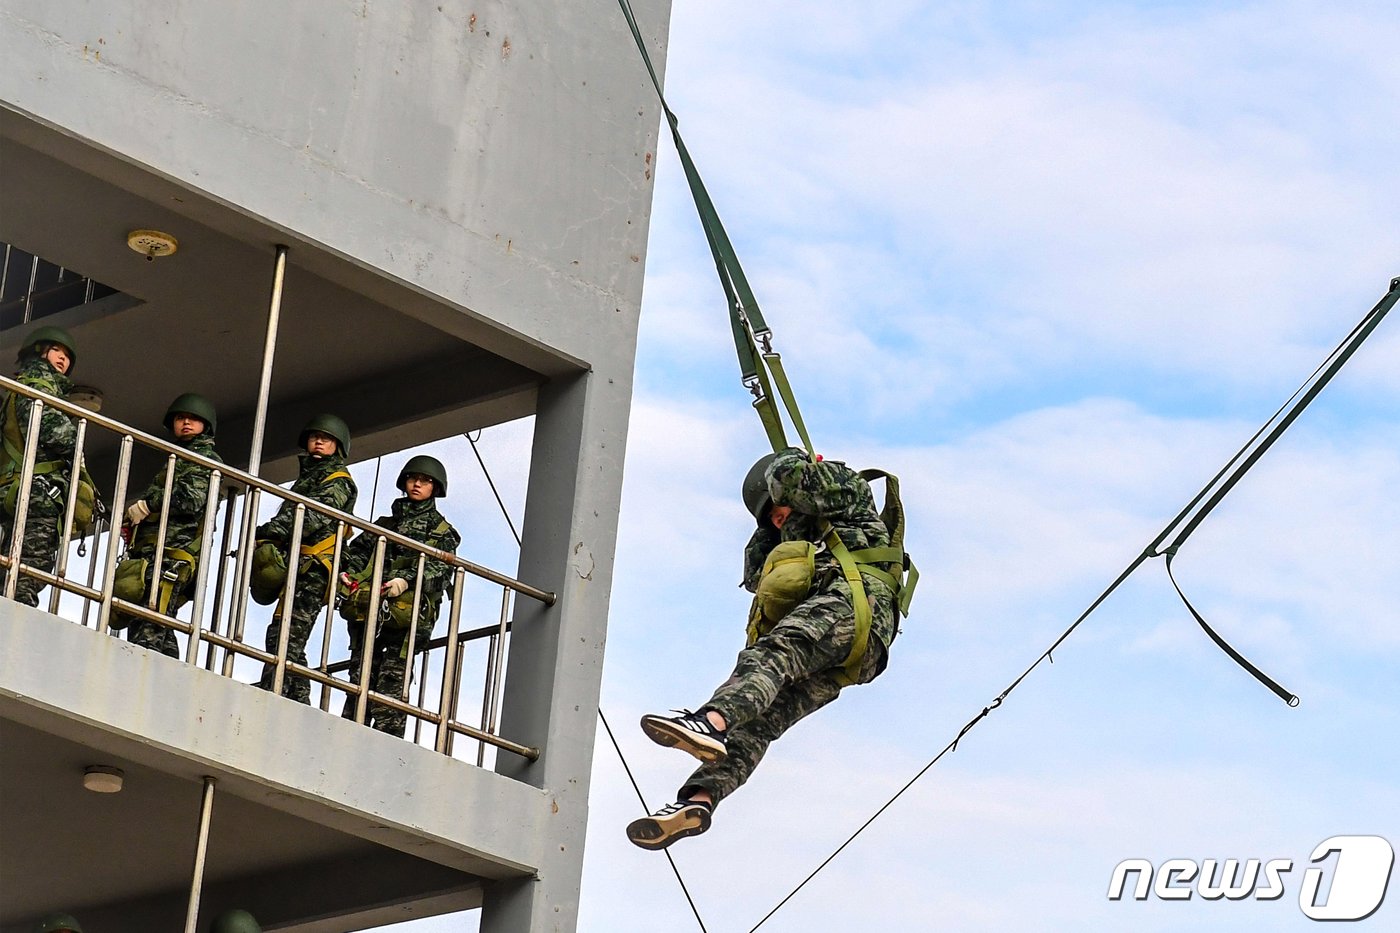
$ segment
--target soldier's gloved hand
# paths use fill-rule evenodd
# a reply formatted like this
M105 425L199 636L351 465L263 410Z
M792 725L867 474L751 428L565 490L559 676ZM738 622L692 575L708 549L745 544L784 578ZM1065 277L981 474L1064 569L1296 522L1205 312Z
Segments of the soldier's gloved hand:
M384 596L391 599L399 597L407 590L408 586L407 581L402 578L395 578L391 579L384 584L381 591Z
M145 500L139 500L127 509L126 514L128 522L132 525L138 524L150 516L151 511Z

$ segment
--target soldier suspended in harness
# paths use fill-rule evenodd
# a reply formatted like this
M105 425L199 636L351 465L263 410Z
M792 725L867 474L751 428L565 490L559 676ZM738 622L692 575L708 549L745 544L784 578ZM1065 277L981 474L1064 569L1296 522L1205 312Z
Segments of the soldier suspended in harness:
M419 576L419 552L391 542L387 546L381 571L380 610L370 651L369 687L377 693L400 698L411 680L412 656L425 651L440 613L442 599L450 574L450 566L439 559L425 558ZM411 458L400 471L395 486L405 494L393 502L390 515L377 518L375 524L411 538L437 550L455 553L461 536L439 512L436 500L447 496L447 471L435 457L421 455ZM343 572L339 582L339 613L348 624L350 644L350 679L358 684L365 657L366 618L369 610L377 535L364 531L345 548ZM406 727L406 714L382 704L368 704L365 724L379 731L402 737ZM354 719L359 698L352 694L347 695L341 716Z
M744 484L744 499L759 525L745 549L744 587L755 593L746 642L728 679L698 709L675 716L646 715L640 723L645 734L660 745L679 748L703 763L679 789L676 802L627 826L632 843L651 850L708 830L715 806L747 780L769 745L802 718L835 699L844 687L871 682L885 669L899 613L907 613L917 576L903 549L904 520L897 479L878 471L858 472L841 463L813 458L800 448L789 448L755 462ZM868 478L886 478L886 506L877 510Z
M285 500L271 520L256 529L250 581L253 598L263 604L278 603L266 635L265 648L271 655L277 653L283 623L289 626L287 661L306 666L305 650L319 613L332 599L331 565L338 529L336 520L310 508L305 511L300 542L290 541L296 505ZM324 414L313 417L300 432L298 444L305 452L299 456L300 470L291 490L344 513L353 511L358 491L346 467L351 435L345 421L334 415ZM283 679L281 694L308 705L310 701L310 679L287 671ZM284 605L282 600L289 563L289 551L296 546L298 569L291 607ZM276 664L265 664L258 686L268 691L274 687Z
M128 550L114 573L113 594L127 602L149 606L152 586L156 587L155 611L173 617L189 601L200 554L204 517L210 491L211 469L177 457L171 478L169 498L165 498L166 469L157 472L143 493L125 512L124 537L129 540ZM204 396L188 392L171 401L162 422L179 446L207 458L223 462L215 448L217 414L214 405ZM114 630L126 629L128 641L177 659L180 655L175 631L160 624L117 609L112 613L111 626ZM167 518L159 575L153 572L161 514Z

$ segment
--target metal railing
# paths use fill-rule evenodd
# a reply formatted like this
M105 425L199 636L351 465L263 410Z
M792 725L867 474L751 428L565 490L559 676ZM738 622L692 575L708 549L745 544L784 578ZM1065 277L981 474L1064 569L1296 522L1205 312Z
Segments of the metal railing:
M319 707L328 712L333 692L355 698L354 720L363 724L371 706L401 712L413 720L412 741L421 743L425 725L433 728L432 745L439 753L452 754L455 735L477 741L477 764L483 763L487 745L535 760L540 750L501 737L496 732L503 681L504 657L513 601L517 594L552 605L555 595L316 501L255 476L0 376L0 390L31 398L8 538L0 563L5 572L4 597L14 599L21 574L49 585L48 612L58 614L64 593L82 598L81 624L87 626L94 607L93 628L109 634L114 610L187 636L183 661L197 666L201 647L205 647L204 668L232 678L239 658L273 667L272 691L279 694L287 675L303 677L320 687ZM90 428L112 433L119 441L111 508L119 514L128 497L133 449L137 444L164 455L163 501L168 503L178 460L210 470L187 621L159 611L157 598L164 567L169 509L160 509L145 602L124 600L113 593L123 537L120 522L97 517L92 529L93 553L85 556L81 537L77 554L88 559L85 583L70 573L74 517L78 503L78 476ZM302 561L290 558L281 600L282 622L275 652L246 643L255 530L264 494L295 506L288 555L298 555L308 510L334 521L335 543L329 568L330 597L325 607L318 664L300 664L288 658L291 606ZM450 601L446 634L416 646L417 624L408 625L404 650L406 673L400 695L386 695L371 689L373 648L381 614L386 548L391 543L417 556L410 620L418 620L424 597L424 571L429 560L447 565L450 582L443 591ZM21 561L44 411L60 411L76 424L75 450L67 467L70 478L52 566L45 567ZM361 669L351 672L348 658L332 658L332 639L345 540L351 531L375 536L368 607L361 631ZM462 693L467 645L478 640L486 641L482 699L476 725L464 721ZM461 631L469 579L501 588L497 622ZM440 668L435 699L429 692L429 672L435 661ZM211 550L218 527L222 527L219 551ZM414 679L419 683L416 699L409 696Z

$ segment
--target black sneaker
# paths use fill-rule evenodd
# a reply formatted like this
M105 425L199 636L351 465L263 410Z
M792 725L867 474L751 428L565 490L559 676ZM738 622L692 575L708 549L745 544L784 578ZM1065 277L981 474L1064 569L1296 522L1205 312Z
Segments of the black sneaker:
M657 744L667 747L677 747L705 763L713 763L724 759L728 753L723 738L724 732L711 724L704 712L697 713L680 709L681 716L665 717L653 714L643 716L640 723L643 732Z
M663 849L679 839L704 833L711 825L711 807L705 803L694 801L678 801L662 808L653 815L635 820L626 829L627 836L632 843L644 849L653 850Z

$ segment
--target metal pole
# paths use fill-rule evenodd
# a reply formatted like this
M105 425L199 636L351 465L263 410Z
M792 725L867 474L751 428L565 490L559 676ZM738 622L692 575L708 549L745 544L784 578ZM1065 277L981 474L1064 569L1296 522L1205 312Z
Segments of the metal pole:
M276 695L281 695L286 674L287 656L296 586L300 562L301 538L305 514L305 506L296 504L288 549L288 570L280 605L280 626L276 654L276 664L271 691Z
M9 565L3 596L12 600L16 596L29 502L33 487L35 460L44 405L43 400L35 399L32 403L21 467L14 515L11 530L11 542L8 555Z
M112 525L102 581L102 597L99 609L96 628L99 633L107 633L112 606L117 549L116 540L119 535L119 524L114 521ZM134 441L132 435L123 435L121 439L116 482L113 501L114 505L124 502L128 484L132 450Z
M458 634L462 607L465 573L463 569L457 568L454 574L452 594L452 608L450 612L442 683L439 699L439 722L435 739L435 751L446 754L450 732L448 726L452 717L451 696L451 680L458 656Z
M503 656L513 592L508 588L503 588L503 595L498 633L493 643L494 657L493 665L492 695L490 705L490 716L487 731L494 734L497 727L497 719L503 683Z
M248 588L251 571L251 554L253 549L260 492L256 487L250 487L245 497L237 556L235 560L233 589L230 597L233 601L230 611L230 626L229 637L232 642L242 643L249 599ZM226 677L232 677L235 658L232 650L225 648L221 674Z
M247 472L255 476L259 474L261 464L263 443L273 364L276 348L288 246L278 244L276 248L276 254L269 306L269 310L257 405L255 410L252 441Z
M329 666L330 643L340 583L340 570L346 527L345 522L337 522L336 527L332 563L329 581L328 598L322 642L319 670L325 674ZM329 712L330 695L332 688L323 682L320 686L320 708L324 711Z
M104 518L98 516L93 529L93 547L88 559L87 590L93 590L98 560L101 553L101 545L104 532L104 525L108 524ZM81 618L81 624L86 628L91 607L91 600L85 597Z
M377 539L373 562L372 578L365 623L361 670L353 673L357 679L359 690L356 705L355 721L363 725L366 721L371 676L375 654L375 640L377 636L378 615L381 602L380 588L383 584L383 576L387 539L381 536Z
M49 613L57 615L61 596L64 591L61 582L66 576L73 521L76 509L79 480L83 458L83 453L87 423L86 419L78 419L73 459L61 528L58 552L54 573L59 582L52 587L49 604Z
M166 548L165 537L168 529L169 503L173 485L173 476L177 459L172 453L168 458L162 490L162 504L157 525L155 552L152 559L152 575L146 603L148 609L157 609L160 586L163 578L163 561ZM135 539L137 526L132 527L132 538ZM115 503L120 507L122 503Z
M201 524L201 533L199 541L198 566L194 582L194 598L191 613L191 630L187 648L186 663L198 666L198 647L201 636L201 626L209 572L209 559L218 507L218 495L222 476L219 470L210 473L206 499L206 505Z
M191 887L184 929L185 933L196 933L200 898L205 866L215 784L217 779L206 775L203 779L203 789L196 852L192 872Z
M236 495L234 489L230 488L226 505L220 549L217 554L218 567L216 575L213 604L211 608L209 630L212 634L219 634L219 621L222 609L224 588L226 581L225 577L236 505ZM206 653L205 669L210 671L214 670L214 661L216 645L210 641Z

